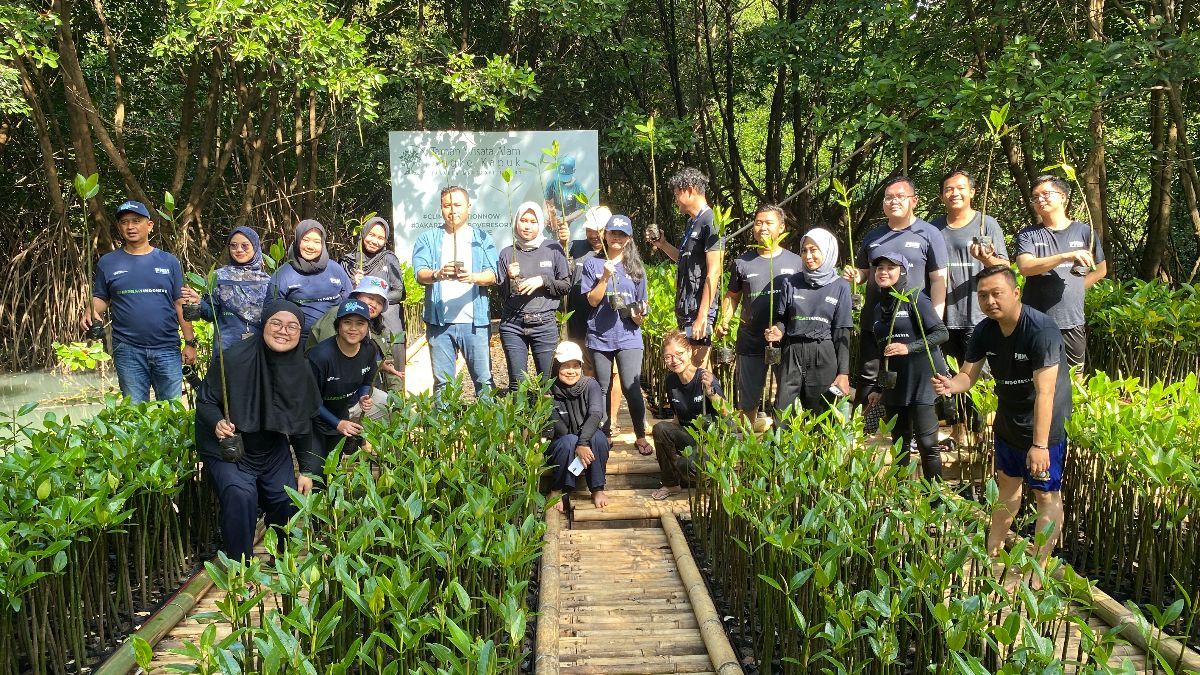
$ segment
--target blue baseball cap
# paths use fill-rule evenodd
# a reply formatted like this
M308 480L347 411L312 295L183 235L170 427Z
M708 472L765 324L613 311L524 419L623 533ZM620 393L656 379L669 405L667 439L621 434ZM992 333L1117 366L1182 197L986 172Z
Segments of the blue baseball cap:
M613 215L608 220L604 230L611 232L620 232L632 237L633 231L631 220L626 215Z
M563 180L573 177L576 167L576 161L575 157L571 155L566 156L561 158L558 163L558 174Z
M123 213L130 212L136 213L146 218L150 218L150 212L144 204L135 200L126 200L117 207L116 214L116 218L120 218Z
M353 315L359 316L368 321L370 320L369 307L363 302L357 299L352 298L345 301L339 306L337 315L335 321L335 325L339 323L343 318Z

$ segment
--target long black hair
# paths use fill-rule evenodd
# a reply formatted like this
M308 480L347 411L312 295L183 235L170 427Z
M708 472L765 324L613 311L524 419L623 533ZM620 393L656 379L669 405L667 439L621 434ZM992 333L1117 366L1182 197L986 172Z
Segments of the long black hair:
M634 283L640 283L645 277L645 271L641 256L634 237L628 235L628 239L622 253L622 262L625 268L626 273ZM607 248L609 242L605 241L605 247ZM603 234L607 237L607 231Z

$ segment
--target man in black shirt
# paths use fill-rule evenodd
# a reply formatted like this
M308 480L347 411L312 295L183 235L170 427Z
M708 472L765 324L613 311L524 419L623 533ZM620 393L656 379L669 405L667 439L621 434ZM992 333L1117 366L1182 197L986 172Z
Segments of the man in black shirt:
M1063 518L1061 483L1067 443L1064 424L1071 411L1071 388L1062 337L1056 324L1044 314L1022 303L1014 272L1006 265L991 265L977 275L977 293L981 309L987 317L976 326L960 372L952 378L940 374L932 377L935 391L942 396L967 392L979 377L985 357L995 379L998 408L994 425L997 478L1001 505L993 515L988 537L988 553L997 556L1020 505L1022 483L1029 485L1037 504L1037 530L1040 534L1051 524L1054 530L1038 552L1044 562L1057 542Z

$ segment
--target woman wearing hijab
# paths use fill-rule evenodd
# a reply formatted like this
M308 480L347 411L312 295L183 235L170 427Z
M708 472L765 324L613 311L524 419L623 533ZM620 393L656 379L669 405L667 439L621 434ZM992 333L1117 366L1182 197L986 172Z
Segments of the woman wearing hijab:
M513 244L499 252L497 283L503 300L499 333L507 361L510 391L516 391L526 374L528 355L532 353L537 374L549 376L552 364L552 358L559 335L556 314L563 296L570 292L571 278L565 252L560 244L545 237L542 206L529 200L519 206L513 217Z
M262 333L217 351L197 396L195 439L207 475L213 483L221 505L220 522L224 552L233 560L251 557L259 509L265 510L267 526L283 526L296 511L284 487L310 492L311 480L295 475L289 444L304 447L308 442L312 418L322 405L315 378L308 367L299 342L303 313L293 302L270 302L262 313ZM226 454L219 443L240 433L243 455Z
M301 339L301 344L306 343L310 327L331 308L344 300L352 290L353 285L347 273L339 263L330 260L326 245L326 232L324 226L316 220L303 220L297 225L290 251L291 256L287 264L281 265L271 278L267 293L268 299L283 299L293 302L302 308L304 315Z
M892 433L893 441L901 441L901 463L908 464L908 450L914 438L921 456L923 476L928 480L940 480L942 473L940 449L937 445L938 418L935 408L936 394L932 386L931 357L939 372L944 373L946 369L939 347L949 338L948 330L934 309L928 296L921 292L910 292L911 300L899 300L892 292L904 293L907 289L907 261L903 255L892 253L879 256L872 261L876 283L881 292L881 298L874 310L874 334L880 346L883 359L877 385L883 391L875 390L868 395L868 407L876 405L882 397L888 418L897 418Z
M555 379L550 391L553 401L553 428L552 439L546 453L553 476L552 490L556 493L573 490L580 474L584 477L591 493L594 505L598 508L607 507L608 500L604 490L606 479L606 467L610 448L608 438L601 429L605 416L605 400L599 383L593 378L583 375L583 351L575 342L563 341L554 351L556 366ZM555 507L561 511L563 507L560 501ZM572 470L573 465L578 469L578 473Z
M640 454L647 456L654 454L654 449L646 439L644 398L641 389L641 373L644 345L640 327L644 318L647 296L646 274L634 240L631 220L625 215L613 215L606 224L604 255L586 259L580 285L592 309L587 325L587 346L591 351L598 381L607 395L612 386L613 364L617 364L621 388L628 404L636 438L635 444Z
M270 277L264 270L260 238L251 228L237 227L229 236L226 244L231 264L216 269L216 284L211 294L201 295L186 285L183 289L182 296L184 303L199 303L201 316L204 320L216 323L222 345L227 348L241 340L261 333L261 317Z
M814 228L802 240L800 255L803 264L801 270L785 278L775 303L773 324L763 333L768 342L783 341L779 381L775 405L777 412L788 409L799 399L802 409L819 414L828 408L836 398L849 393L849 337L852 326L851 290L848 282L837 274L838 244L833 234L821 228Z
M406 291L403 275L398 258L389 246L392 238L391 226L383 217L373 217L360 229L358 246L354 251L341 257L338 261L351 277L357 288L365 277L375 277L386 281L388 291L386 307L381 315L383 331L390 339L390 355L398 372L404 373L406 341L406 329L402 307Z

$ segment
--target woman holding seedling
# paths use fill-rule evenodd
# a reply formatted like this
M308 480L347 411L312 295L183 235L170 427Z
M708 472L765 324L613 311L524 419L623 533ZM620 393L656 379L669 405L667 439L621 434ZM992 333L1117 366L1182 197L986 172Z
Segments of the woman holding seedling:
M617 364L621 387L628 405L636 438L635 444L640 454L648 456L655 452L646 438L645 423L645 404L641 389L641 370L644 347L641 329L647 298L647 285L645 271L635 243L630 219L623 215L613 215L606 224L604 255L586 260L581 279L581 288L593 310L588 320L587 345L593 356L597 379L606 395L612 387L613 363Z
M316 381L305 361L299 339L304 314L294 303L280 301L269 303L262 313L262 334L219 349L197 394L195 440L207 474L213 484L221 505L220 522L224 551L232 560L251 558L258 511L262 508L268 526L283 526L296 510L284 488L289 487L308 494L313 484L307 476L296 477L289 445L301 447L308 443L313 417L322 404Z
M551 443L546 452L548 464L553 467L553 492L572 491L579 475L583 475L591 492L594 505L598 508L605 508L609 503L604 491L606 479L606 466L610 448L608 439L601 427L605 419L605 400L599 383L593 378L583 375L583 350L574 342L564 341L554 351L556 378L551 388L554 409L552 416L553 430ZM562 506L560 502L556 506L561 512Z
M513 217L513 244L503 249L499 254L497 281L503 301L499 331L507 362L510 392L515 392L526 375L528 358L531 352L538 375L549 375L555 348L559 335L556 313L563 297L571 290L571 278L565 252L560 244L543 236L544 218L541 206L529 200L519 206Z
M799 399L802 409L820 414L839 397L849 394L849 337L853 322L849 282L839 276L836 267L839 248L834 234L817 227L803 237L800 255L803 266L800 271L784 278L781 291L774 303L773 325L766 329L764 336L768 342L784 341L778 391L775 404L777 411L787 410Z
M303 332L300 337L302 345L306 342L310 328L328 309L337 305L349 295L353 285L345 270L335 261L330 260L326 245L326 232L324 226L316 220L303 220L296 227L288 263L280 266L271 279L267 293L268 298L289 300L300 306L304 313Z
M360 230L357 248L338 259L341 265L351 277L356 289L367 276L384 280L387 294L383 311L380 315L383 331L377 331L388 336L391 357L397 371L403 374L405 362L406 332L402 305L405 299L405 283L398 258L389 245L392 237L390 226L384 218L376 216L368 220Z
M200 315L204 320L217 323L222 345L227 348L244 339L259 334L261 330L262 313L270 277L265 271L260 239L254 230L243 226L235 229L227 239L227 249L231 263L215 270L216 284L212 292L202 296L195 290L187 286L183 286L182 297L185 304L199 304Z
M684 456L684 450L695 446L696 440L688 430L696 421L715 415L723 394L720 383L711 372L693 365L694 346L681 330L672 330L663 337L663 360L669 372L665 385L675 416L674 420L659 422L652 428L663 485L650 495L655 500L663 500L681 492L683 483L694 474L700 458Z
M381 356L369 341L369 308L362 300L350 299L341 304L336 320L336 335L318 344L308 355L309 364L318 384L322 403L313 422L312 442L309 450L298 457L301 472L313 476L321 476L325 460L341 441L345 439L343 454L348 454L359 446L363 428L361 424L362 415L370 412L374 404L371 397L372 385Z
M887 253L872 260L875 280L882 297L874 309L874 334L880 346L883 360L877 387L868 397L868 408L882 400L886 408L886 417L896 419L892 432L893 441L901 441L902 454L898 461L908 463L908 449L914 437L921 456L923 476L928 480L940 480L942 472L940 450L937 444L938 418L934 405L937 397L930 382L934 372L945 373L946 368L938 346L947 340L948 332L928 297L916 290L907 288L907 259L898 253Z

